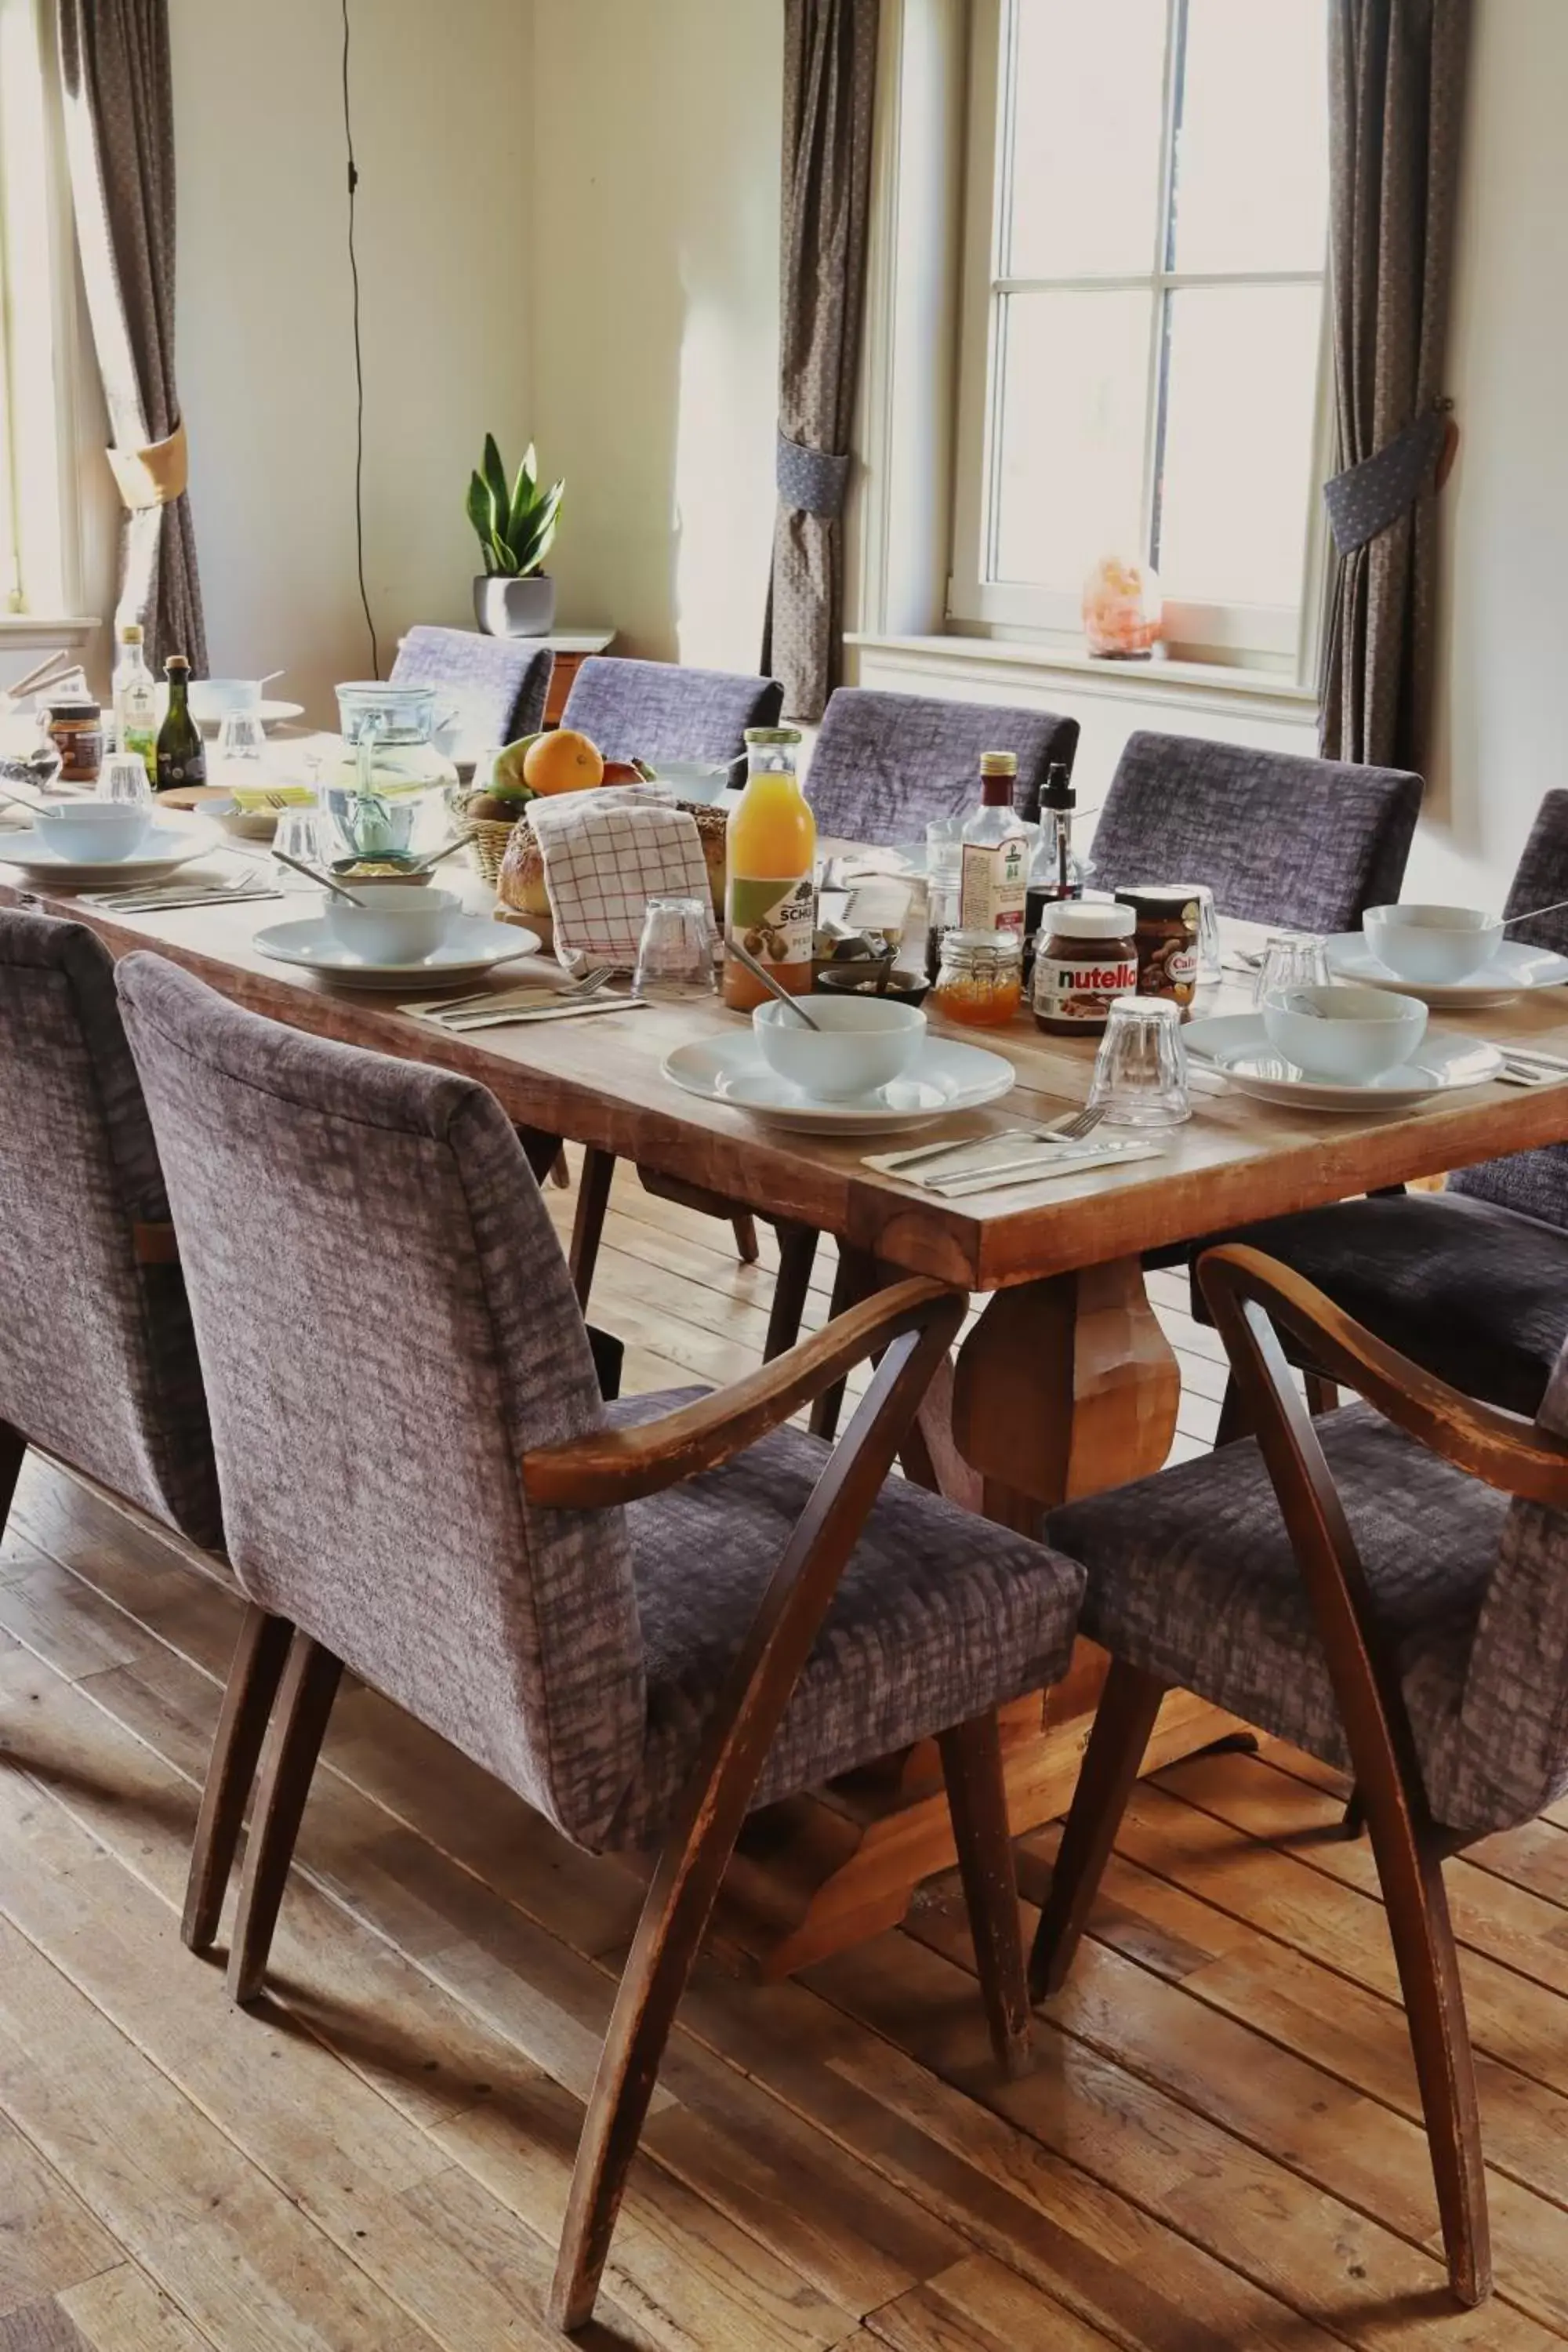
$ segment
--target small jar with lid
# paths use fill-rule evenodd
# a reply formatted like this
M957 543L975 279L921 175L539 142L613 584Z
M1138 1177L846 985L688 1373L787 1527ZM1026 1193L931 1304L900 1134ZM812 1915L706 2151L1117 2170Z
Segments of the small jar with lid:
M1189 1016L1199 978L1200 902L1193 886L1179 885L1128 889L1124 898L1136 918L1136 936L1139 973L1137 993L1172 1000L1179 1006L1184 1020Z
M1016 1017L1022 1001L1021 941L1016 930L952 929L942 940L940 967L931 1001L932 1008L954 1023L981 1027L1000 1027Z
M1097 1034L1105 1029L1113 999L1137 990L1136 917L1130 907L1115 902L1068 900L1055 903L1045 910L1033 974L1033 1007L1037 1026L1047 1034L1069 1036Z
M45 729L61 760L60 782L83 784L97 783L106 746L101 709L97 700L77 697L48 703Z

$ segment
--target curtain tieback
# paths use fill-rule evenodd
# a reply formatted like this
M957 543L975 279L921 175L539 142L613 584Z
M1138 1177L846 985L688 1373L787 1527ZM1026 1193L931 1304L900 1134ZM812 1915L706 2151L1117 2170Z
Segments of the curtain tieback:
M822 517L837 517L843 510L851 461L849 455L837 456L812 448L780 431L777 437L775 470L777 493L782 502L792 509Z
M1341 473L1324 484L1323 494L1336 551L1344 557L1388 530L1430 486L1449 430L1448 403L1424 412L1372 457Z
M125 509L132 512L160 507L172 501L185 492L188 478L187 443L183 422L166 438L140 448L109 447L107 454Z

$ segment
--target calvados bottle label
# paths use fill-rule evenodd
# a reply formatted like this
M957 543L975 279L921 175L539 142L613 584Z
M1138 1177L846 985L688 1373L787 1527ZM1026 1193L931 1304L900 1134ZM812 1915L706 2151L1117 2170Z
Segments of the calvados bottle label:
M963 848L960 895L960 927L965 929L1001 930L1023 933L1027 881L1026 839L1017 835L996 845L964 844Z
M1114 997L1137 992L1138 966L1135 955L1096 955L1088 952L1069 959L1037 957L1034 979L1034 1009L1040 1018L1103 1027L1108 1016L1110 1003Z
M752 956L767 966L809 965L813 957L815 895L811 875L796 877L731 877L728 887L726 937L737 939Z

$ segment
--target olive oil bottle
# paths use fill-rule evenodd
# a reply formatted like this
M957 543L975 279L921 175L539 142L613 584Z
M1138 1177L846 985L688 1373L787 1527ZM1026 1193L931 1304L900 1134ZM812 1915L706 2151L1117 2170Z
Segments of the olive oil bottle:
M180 787L201 786L207 782L205 741L188 706L190 663L185 655L170 655L164 665L169 690L167 713L157 735L155 788L160 793Z

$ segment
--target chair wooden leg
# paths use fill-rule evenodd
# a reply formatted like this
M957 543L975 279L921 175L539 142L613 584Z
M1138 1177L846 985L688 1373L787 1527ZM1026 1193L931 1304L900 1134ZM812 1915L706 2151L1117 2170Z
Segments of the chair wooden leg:
M939 1745L981 1990L994 2053L1005 2074L1016 2079L1027 2072L1031 2057L1031 2026L1014 1852L1010 1834L998 1721L994 1710L942 1733Z
M1089 1918L1132 1787L1166 1691L1166 1685L1123 1661L1113 1659L1100 1702L1034 1944L1029 1968L1029 1991L1037 2003L1058 1991L1065 1980Z
M205 1952L215 1940L268 1722L289 1652L293 1628L254 1603L247 1605L236 1644L205 1783L191 1858L181 1929L182 1941L194 1952Z
M738 1257L742 1265L755 1265L760 1257L760 1244L753 1215L748 1211L737 1211L731 1215L731 1220Z
M776 1222L780 1257L764 1348L764 1360L771 1361L795 1343L800 1335L818 1239L816 1228L782 1220Z
M304 1806L342 1673L341 1661L301 1633L293 1635L263 1754L226 1979L231 1999L242 2004L256 1998L262 1989L270 1946Z
M1340 1403L1340 1392L1336 1383L1323 1375L1307 1370L1302 1376L1309 1412L1316 1418L1338 1411Z
M550 1165L548 1172L548 1181L557 1189L570 1190L572 1181L571 1171L563 1144L557 1151Z
M569 1255L570 1272L578 1303L585 1311L592 1286L616 1164L615 1154L590 1146L584 1152Z
M1341 1824L1341 1833L1348 1841L1357 1840L1364 1833L1366 1827L1366 1810L1358 1787L1353 1787L1346 1803Z
M849 1309L877 1287L877 1272L874 1259L841 1241L836 1276L830 1301L830 1319ZM836 1435L846 1389L842 1381L823 1391L813 1406L807 1423L812 1434L832 1441Z
M9 1423L0 1422L0 1540L4 1538L27 1446L27 1439Z
M1228 1371L1219 1413L1215 1442L1216 1449L1252 1433L1250 1421L1239 1386L1233 1371Z

